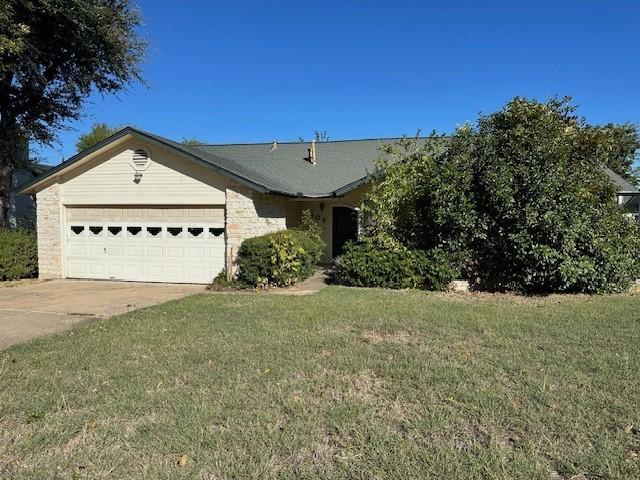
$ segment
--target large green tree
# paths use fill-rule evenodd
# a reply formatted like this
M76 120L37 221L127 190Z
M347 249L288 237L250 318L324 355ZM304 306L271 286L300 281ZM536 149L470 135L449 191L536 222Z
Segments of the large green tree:
M626 157L628 133L620 136L611 133L626 127L613 126L599 127L590 125L578 117L569 99L555 99L544 103L516 97L501 110L490 115L481 115L475 123L460 127L450 138L432 137L426 141L405 139L387 146L386 160L382 161L378 180L371 189L364 209L369 218L368 235L379 244L428 250L444 250L458 269L483 288L532 292L573 291L598 292L624 289L638 274L640 247L638 225L627 218L615 200L615 187L603 172L603 166L623 165L620 157Z
M67 121L79 118L84 101L92 92L109 93L120 91L131 83L141 79L140 65L144 55L145 43L136 32L142 18L130 0L5 0L0 3L0 226L6 223L9 196L13 171L20 164L25 143L32 141L46 144L55 140L56 133Z
M122 128L118 127L112 127L105 123L95 123L87 133L81 135L76 143L76 148L78 152L84 151L109 137L117 132Z

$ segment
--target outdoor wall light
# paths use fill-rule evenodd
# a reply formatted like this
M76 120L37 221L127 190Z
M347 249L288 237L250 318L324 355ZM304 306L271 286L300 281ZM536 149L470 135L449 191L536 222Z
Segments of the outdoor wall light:
M143 174L141 173L143 172L138 172L140 171L134 173L134 180L133 180L136 184L140 183Z

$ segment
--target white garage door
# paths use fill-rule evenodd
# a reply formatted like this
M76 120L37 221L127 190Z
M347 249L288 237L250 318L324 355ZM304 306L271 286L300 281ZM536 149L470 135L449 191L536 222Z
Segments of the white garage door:
M85 207L68 209L66 228L66 269L68 278L112 279L117 280L182 283L210 283L214 277L224 269L225 244L224 235L223 210L203 207L193 208L172 207L154 208L118 208Z

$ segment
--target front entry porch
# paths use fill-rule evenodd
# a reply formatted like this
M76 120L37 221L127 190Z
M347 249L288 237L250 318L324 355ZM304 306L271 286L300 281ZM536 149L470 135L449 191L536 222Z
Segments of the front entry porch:
M324 263L330 263L334 258L342 253L345 243L350 240L356 240L358 235L358 208L364 199L364 189L361 188L353 191L343 197L322 199L294 199L288 200L287 215L287 227L298 227L303 210L309 210L313 218L321 228L321 236L326 245L324 254L321 260Z

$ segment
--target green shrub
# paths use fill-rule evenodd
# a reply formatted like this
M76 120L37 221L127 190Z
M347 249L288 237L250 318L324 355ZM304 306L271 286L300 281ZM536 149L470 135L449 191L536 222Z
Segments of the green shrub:
M288 229L245 240L240 247L238 254L238 281L254 286L289 286L305 279L312 275L324 249L324 243L316 232L309 230L301 230Z
M23 278L32 278L37 276L38 272L37 245L37 238L35 232L23 229L9 230L0 230L0 281L11 280L15 280Z
M441 251L436 249L428 251L381 247L370 242L348 243L345 248L345 252L336 262L335 279L338 283L349 286L393 288L422 288L430 290L445 290L449 284L455 277L455 272L450 266L446 255Z
M572 292L601 293L626 290L640 274L639 261L640 229L624 217L624 210L616 203L616 187L601 169L605 164L633 182L633 160L640 143L639 128L629 125L590 125L576 115L575 108L568 99L553 99L544 103L515 97L501 110L489 115L481 115L476 122L459 127L448 139L433 135L426 141L406 139L386 145L378 162L380 169L364 203L365 236L375 244L428 251L435 248L445 251L452 265L477 289L531 293Z

